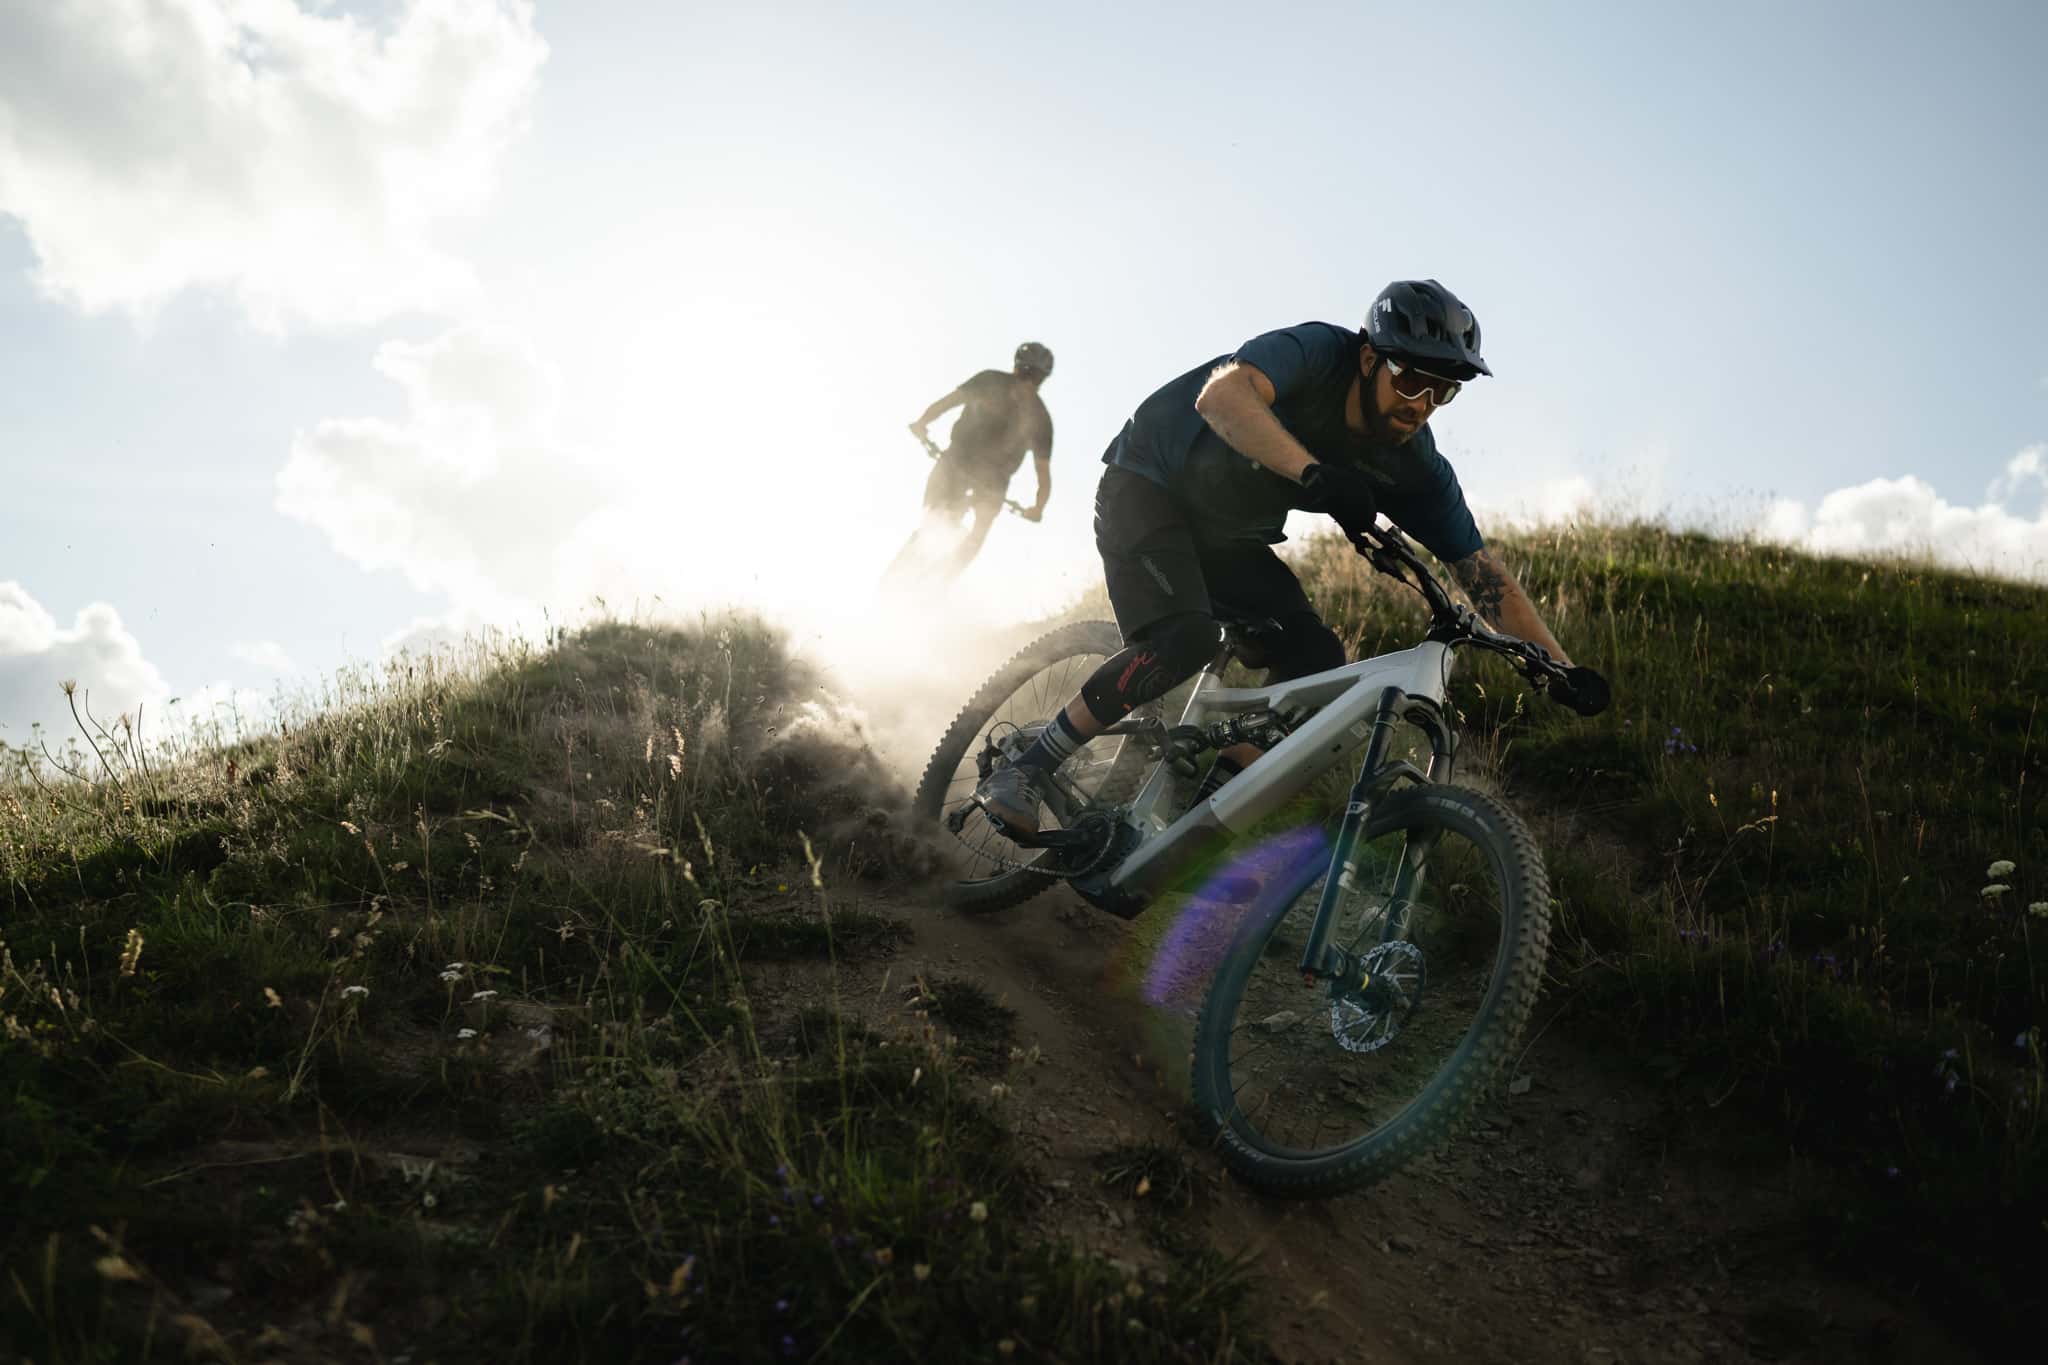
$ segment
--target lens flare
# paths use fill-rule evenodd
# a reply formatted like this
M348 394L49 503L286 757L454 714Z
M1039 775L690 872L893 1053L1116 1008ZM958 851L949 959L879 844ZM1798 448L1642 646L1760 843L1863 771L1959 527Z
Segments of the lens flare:
M1326 832L1317 824L1282 833L1244 849L1211 872L1153 943L1139 940L1133 950L1150 956L1139 982L1139 996L1152 1007L1190 1009L1199 1002L1199 994L1225 956L1247 909L1264 886L1306 865L1319 864L1329 856Z

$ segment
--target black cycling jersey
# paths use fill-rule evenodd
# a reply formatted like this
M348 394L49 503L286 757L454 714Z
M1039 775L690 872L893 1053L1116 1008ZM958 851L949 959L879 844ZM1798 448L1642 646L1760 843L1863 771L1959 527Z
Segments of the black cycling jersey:
M1007 372L984 369L958 388L966 403L952 428L947 452L980 472L1006 479L1020 468L1027 449L1049 457L1052 433L1051 417L1040 396Z
M1103 456L1104 462L1148 478L1176 495L1197 538L1207 543L1282 541L1286 512L1303 506L1304 492L1297 483L1262 467L1225 443L1194 408L1195 398L1216 368L1234 359L1257 367L1277 390L1272 412L1315 458L1359 467L1373 480L1379 504L1388 517L1446 562L1466 557L1484 546L1453 469L1437 451L1428 425L1401 442L1369 442L1345 426L1344 408L1361 342L1359 333L1327 323L1308 323L1255 336L1229 355L1220 356L1177 377L1145 399Z

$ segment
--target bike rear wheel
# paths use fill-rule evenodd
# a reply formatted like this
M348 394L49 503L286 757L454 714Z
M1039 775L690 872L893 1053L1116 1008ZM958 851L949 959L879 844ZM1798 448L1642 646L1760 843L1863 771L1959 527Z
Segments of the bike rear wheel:
M1386 794L1376 804L1359 836L1357 873L1337 904L1329 941L1363 957L1379 988L1340 994L1328 983L1304 986L1299 961L1327 874L1327 866L1305 866L1268 884L1244 920L1202 1006L1195 1037L1194 1094L1224 1161L1246 1182L1271 1193L1307 1198L1377 1181L1449 1135L1484 1094L1522 1034L1540 986L1550 930L1547 879L1534 838L1517 816L1489 796L1446 785L1427 784Z
M1019 849L993 828L980 810L973 810L957 837L940 825L946 814L966 802L985 773L984 763L1005 761L990 750L992 733L1014 747L1026 742L1061 710L1100 664L1123 647L1120 633L1112 622L1090 621L1060 627L1026 647L994 673L960 712L929 759L913 801L915 815L961 847L955 876L945 884L943 895L948 906L967 911L990 911L1020 904L1060 880L1048 869L1050 851ZM1148 764L1126 739L1104 736L1090 741L1061 767L1059 779L1084 804L1121 800L1133 791ZM1042 829L1057 824L1057 814L1046 807L1040 811Z

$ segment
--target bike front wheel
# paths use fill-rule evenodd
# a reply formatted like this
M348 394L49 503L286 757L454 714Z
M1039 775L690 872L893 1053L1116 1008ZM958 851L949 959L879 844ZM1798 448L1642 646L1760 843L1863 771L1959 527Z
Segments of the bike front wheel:
M1310 1198L1377 1181L1448 1136L1484 1094L1523 1033L1542 980L1550 913L1547 879L1534 838L1516 815L1490 796L1447 785L1426 784L1387 794L1376 803L1357 842L1356 872L1337 902L1328 940L1359 958L1373 980L1365 991L1342 991L1328 981L1307 986L1298 967L1329 869L1312 864L1269 882L1240 927L1200 1011L1195 1038L1194 1094L1224 1160L1246 1182L1269 1193Z

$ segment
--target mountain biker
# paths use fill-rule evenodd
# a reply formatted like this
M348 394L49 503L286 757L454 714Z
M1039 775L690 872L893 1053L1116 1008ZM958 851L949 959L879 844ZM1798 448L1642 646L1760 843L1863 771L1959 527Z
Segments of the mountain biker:
M962 511L972 510L974 522L948 561L947 573L958 573L977 553L1002 505L1009 482L1028 450L1034 455L1038 487L1034 504L1021 513L1028 521L1040 521L1051 491L1052 421L1038 391L1053 369L1053 353L1043 344L1030 340L1016 347L1011 373L984 369L929 406L909 427L922 440L928 440L928 425L953 407L963 408L952 428L949 442L927 482L923 501L926 510L956 520Z
M1045 781L1078 747L1139 705L1163 695L1210 662L1220 641L1218 614L1274 623L1249 637L1250 662L1267 668L1269 684L1345 665L1343 644L1315 612L1296 577L1272 550L1290 508L1326 512L1355 543L1381 511L1450 567L1478 613L1497 629L1539 645L1571 670L1564 689L1605 697L1605 683L1590 669L1574 668L1511 573L1483 543L1451 465L1438 453L1427 420L1471 379L1487 374L1476 317L1440 283L1395 281L1379 294L1358 331L1318 321L1267 332L1165 384L1142 403L1105 452L1094 523L1109 597L1127 647L1104 663L1015 763L998 769L979 785L974 798L1002 829L1033 835ZM1255 745L1225 749L1205 791L1259 756Z

